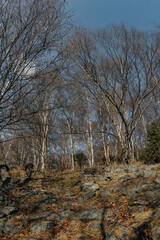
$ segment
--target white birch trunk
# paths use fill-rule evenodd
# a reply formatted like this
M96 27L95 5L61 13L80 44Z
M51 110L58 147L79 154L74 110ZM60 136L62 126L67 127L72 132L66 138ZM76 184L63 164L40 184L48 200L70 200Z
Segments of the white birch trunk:
M41 168L43 172L45 168L45 163L46 153L46 149L45 144L46 146L45 139L42 140L41 154Z
M41 117L42 119L42 127L43 125L42 130L43 128L41 135L42 133L41 142L41 149L40 158L41 170L44 171L46 166L44 165L46 165L47 151L47 139L49 130L48 121L48 117L49 113L47 108L46 111L44 113L43 112Z
M89 131L90 143L91 157L91 166L94 166L95 162L94 155L94 150L93 137L92 128L91 113L91 96L89 96L90 98L89 100L87 93L86 94L87 100L89 112L88 120L89 122Z
M91 153L91 166L94 166L94 147L93 140L92 127L92 123L90 117L89 119L89 123L90 135L90 139Z
M110 141L109 136L110 126L108 122L107 133L107 154L106 155L107 163L110 163Z
M73 125L72 127L71 124L66 113L64 112L66 119L68 127L68 128L70 135L70 140L71 154L71 170L75 170L75 165L74 156L75 152L74 147L74 142L72 130ZM74 111L73 113L73 123L74 121Z
M91 167L91 161L90 150L90 146L88 145L89 141L89 138L88 129L86 130L87 132L87 136L88 140L87 141L84 133L83 135L83 139L86 147L85 148L85 153L88 158L89 167Z
M106 146L105 137L104 129L102 129L102 139L104 152L105 159L107 160L107 150Z

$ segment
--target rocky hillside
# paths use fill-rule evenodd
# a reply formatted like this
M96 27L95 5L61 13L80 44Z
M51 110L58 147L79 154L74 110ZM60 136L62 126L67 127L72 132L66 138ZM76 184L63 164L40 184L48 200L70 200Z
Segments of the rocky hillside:
M43 174L38 172L26 171L0 159L0 239L29 240L70 240L115 240L119 239L128 240L139 240L147 239L160 240L160 177L160 165L146 165L134 164L129 166L115 165L101 169L86 169L82 172L73 172L69 171L58 173Z

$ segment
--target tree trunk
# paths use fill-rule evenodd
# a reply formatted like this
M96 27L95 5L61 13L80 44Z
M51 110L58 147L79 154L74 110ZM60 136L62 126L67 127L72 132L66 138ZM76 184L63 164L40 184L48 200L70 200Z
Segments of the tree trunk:
M83 139L86 147L85 148L85 153L88 158L89 168L91 166L91 162L90 153L89 144L88 146L89 138L89 134L87 129L86 132L87 130L87 134L88 142L86 139L85 134L83 134Z
M95 162L94 155L94 150L93 137L92 128L91 113L91 98L89 95L90 99L89 100L88 96L86 92L88 106L89 112L88 118L89 124L89 132L90 142L91 156L91 166L94 166Z
M46 160L47 154L47 142L45 138L42 140L41 153L41 157L40 155L41 162L40 160L41 164L41 168L43 172L45 169Z
M70 138L71 152L71 170L75 170L75 166L74 155L74 146L72 133L70 131Z
M93 139L92 128L92 124L91 119L89 119L89 123L90 135L90 140L91 154L91 166L94 166L94 148Z
M109 146L109 139L108 130L107 133L107 141L106 143L105 136L104 127L103 125L102 132L102 139L103 143L104 155L107 163L111 162L110 161L110 157ZM107 143L107 148L106 146Z

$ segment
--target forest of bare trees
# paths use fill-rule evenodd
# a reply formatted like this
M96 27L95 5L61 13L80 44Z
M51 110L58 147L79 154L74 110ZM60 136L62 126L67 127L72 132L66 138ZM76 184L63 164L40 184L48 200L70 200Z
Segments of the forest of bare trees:
M7 0L0 2L0 123L1 135L0 139L1 155L20 165L33 164L35 169L43 170L48 169L70 169L74 170L79 167L109 164L115 161L129 163L139 159L139 154L145 148L147 128L153 121L160 122L160 34L159 29L149 32L143 32L136 29L127 27L123 24L109 26L104 29L91 31L83 28L72 27L69 16L65 11L65 1L59 0L43 0L39 1L33 0Z

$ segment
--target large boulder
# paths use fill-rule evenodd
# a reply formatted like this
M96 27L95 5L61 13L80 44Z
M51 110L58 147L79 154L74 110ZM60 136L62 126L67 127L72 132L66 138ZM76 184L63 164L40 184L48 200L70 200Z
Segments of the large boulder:
M98 188L100 188L98 184L93 181L89 181L91 182L87 182L83 184L82 183L80 187L82 191L91 191L95 192L96 191L100 189Z

